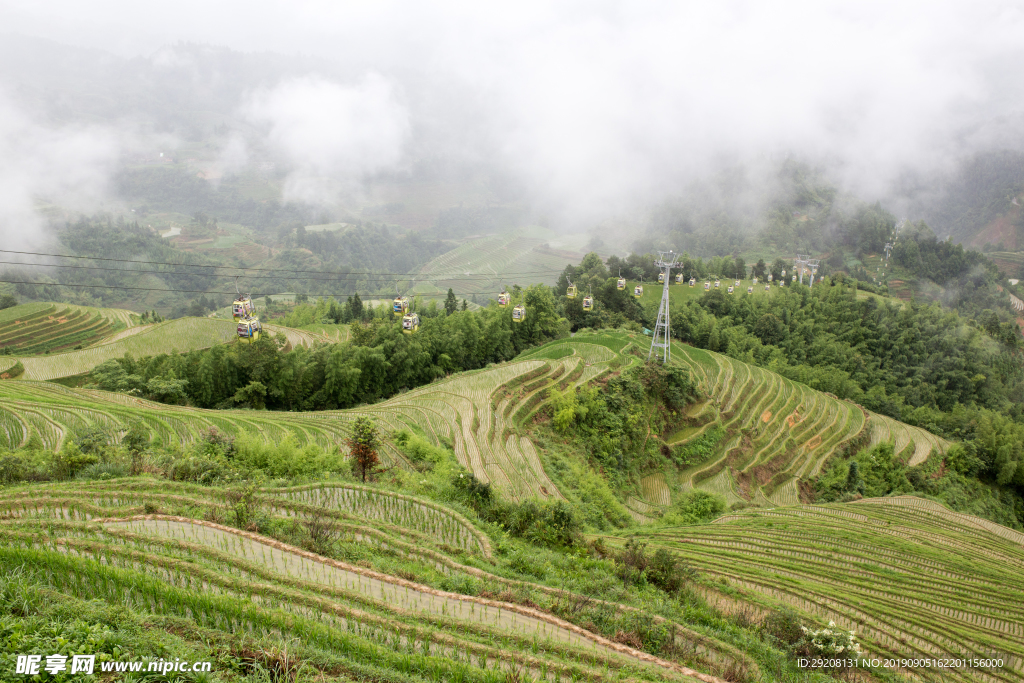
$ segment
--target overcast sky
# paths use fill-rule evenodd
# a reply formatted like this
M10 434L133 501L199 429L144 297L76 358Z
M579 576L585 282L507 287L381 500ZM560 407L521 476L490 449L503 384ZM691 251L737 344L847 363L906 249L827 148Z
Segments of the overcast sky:
M174 60L166 46L184 41L321 58L344 66L351 77L326 76L315 69L246 93L238 102L238 115L265 129L268 143L299 169L288 190L296 198L316 198L313 177L357 178L368 172L406 168L422 137L456 157L489 161L518 179L538 200L577 211L616 210L656 199L724 161L764 159L791 153L831 163L840 181L869 198L884 194L891 181L907 168L926 172L944 168L967 151L988 146L1019 147L1024 111L1024 11L1020 2L572 2L550 3L306 2L177 0L170 2L5 0L0 6L0 24L5 30L108 51L124 57ZM80 151L76 162L104 169L109 157L84 142L85 130L56 131L33 127L13 111L0 136L27 129L48 145L65 138ZM57 174L54 185L87 190L76 173ZM10 159L28 152L21 150L0 165L0 178L12 175ZM244 160L245 152L234 139L226 152ZM18 192L47 192L44 180ZM116 131L96 130L97 139L108 140Z

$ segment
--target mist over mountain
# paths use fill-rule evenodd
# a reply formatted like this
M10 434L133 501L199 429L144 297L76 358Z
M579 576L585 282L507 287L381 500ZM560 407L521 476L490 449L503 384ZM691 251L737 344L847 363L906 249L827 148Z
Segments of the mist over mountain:
M0 43L3 146L25 135L16 122L29 119L37 134L70 146L67 154L24 161L8 154L4 174L21 176L0 202L4 234L33 234L42 223L29 207L41 200L68 209L140 203L110 180L126 168L189 161L188 171L219 191L223 178L255 171L272 178L277 201L342 215L376 198L381 183L467 181L475 191L454 190L447 204L515 203L534 219L567 230L619 229L629 234L672 204L706 228L726 217L752 231L788 190L777 174L789 159L806 164L846 194L938 221L938 233L968 238L976 220L942 208L966 186L955 179L984 155L1021 152L1022 84L1012 73L1020 58L1024 15L1013 3L888 6L838 3L771 9L735 3L690 8L671 3L550 6L530 3L499 9L456 4L297 5L269 2L247 6L158 3L144 9L114 0L82 8L72 3L8 4L0 13L8 32ZM90 178L86 201L76 178Z

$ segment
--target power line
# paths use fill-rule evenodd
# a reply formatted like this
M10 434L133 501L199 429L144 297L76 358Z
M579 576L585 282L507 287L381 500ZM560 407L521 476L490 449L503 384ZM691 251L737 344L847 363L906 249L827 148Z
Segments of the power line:
M164 292L201 294L227 294L233 297L238 295L235 291L195 290L167 288L153 288L111 285L96 285L21 281L0 279L0 283L40 286L90 288L113 290ZM347 293L333 293L311 294L316 297L344 297L359 294L364 298L377 298L386 299L391 298L390 294L349 292ZM458 297L463 298L475 295L491 295L495 293L491 290L457 293ZM265 294L259 296L281 296L272 294Z
M112 268L100 266L70 265L38 263L27 263L15 261L4 261L0 260L0 264L82 270L94 270L130 274L149 274L220 278L244 277L249 280L287 280L335 282L342 281L354 281L358 278L349 278L329 277L319 278L306 276L260 275L253 276L247 275L212 274L140 269ZM442 276L420 279L406 277L400 279L407 279L413 282L482 281L493 281L502 279L503 277L461 277L457 276L449 277ZM387 274L371 273L365 273L374 277L358 281L378 283L382 282L394 283L395 279ZM521 276L543 273L539 271L535 273L524 274L520 273L510 274L514 276ZM562 271L548 271L552 273Z
M243 272L274 272L307 273L337 275L367 275L396 277L406 279L415 279L420 273L400 273L361 271L328 271L312 269L263 268L206 264L175 263L162 261L152 261L92 256L57 254L0 249L0 253L60 258L140 264L145 265L161 265L178 267L238 270ZM561 273L563 270L538 270L496 274L492 277L481 273L467 275L464 279L483 279L492 280L506 277ZM4 262L22 265L46 266L58 264L37 264L14 262ZM452 279L441 274L432 279ZM235 275L222 275L219 277L235 277ZM461 274L452 274L454 278ZM126 269L125 272L133 272ZM191 275L195 273L184 273Z

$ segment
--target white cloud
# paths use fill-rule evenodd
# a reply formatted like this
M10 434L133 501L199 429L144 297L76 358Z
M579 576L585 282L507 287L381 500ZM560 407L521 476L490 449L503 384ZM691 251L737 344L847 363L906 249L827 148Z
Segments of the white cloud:
M0 243L18 248L39 244L44 221L35 208L38 200L58 202L66 208L83 209L96 206L98 199L104 195L109 175L117 156L118 144L114 135L108 130L92 127L50 127L35 122L0 93Z
M397 167L403 160L403 151L410 134L409 114L396 98L393 86L379 74L368 74L359 84L342 84L313 76L285 81L272 88L254 93L244 107L244 114L252 122L266 127L267 140L274 149L288 160L294 169L286 184L287 198L312 199L320 195L325 182L332 180L355 182L368 174Z

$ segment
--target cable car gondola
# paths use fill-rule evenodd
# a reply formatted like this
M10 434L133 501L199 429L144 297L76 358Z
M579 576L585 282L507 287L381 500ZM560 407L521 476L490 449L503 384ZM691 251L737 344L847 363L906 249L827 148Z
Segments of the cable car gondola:
M570 280L568 285L566 293L566 297L570 299L575 299L577 295L577 288Z
M642 276L639 284L635 286L634 291L634 298L641 298L643 295L643 293Z
M739 287L741 283L740 284L740 280L736 280L734 284L735 287Z
M232 308L233 320L237 322L241 321L251 316L255 311L250 295L240 295L233 301Z
M412 312L414 313L409 313L403 316L402 323L402 329L404 333L410 334L418 331L420 320L418 313Z
M680 273L676 275L676 281L675 279L676 284L682 284L683 280L683 275L684 274Z
M658 276L658 283L663 285L664 281L664 272L660 272Z
M592 294L588 289L588 295L583 298L583 309L585 312L593 310L594 300Z
M766 283L764 287L765 292L770 290L770 284L768 283Z
M716 279L715 284L715 289L719 289L720 287L720 280L718 279Z
M624 290L626 285L626 279L621 276L621 268L619 271L619 276L617 280L617 290Z
M752 280L752 284L755 285L759 284L758 283L758 277L754 276Z
M691 278L689 281L689 285L690 287L694 287L695 285L695 278L691 277Z
M409 302L408 298L400 295L393 300L393 312L397 314L403 315L409 311Z
M237 327L237 338L246 340L250 343L259 339L262 332L262 325L258 318L249 316L239 321Z
M501 292L499 293L497 302L499 307L505 308L509 305L511 297L509 293L503 288Z
M709 291L711 286L709 281L704 283L704 289L705 291Z
M526 310L524 304L518 304L513 307L512 316L513 322L517 323L521 323L525 318L526 314Z
M747 290L748 295L749 294L752 294L753 290L753 287L751 286L749 286Z
M734 290L734 286L730 286L727 288L727 292L728 294L732 294Z

